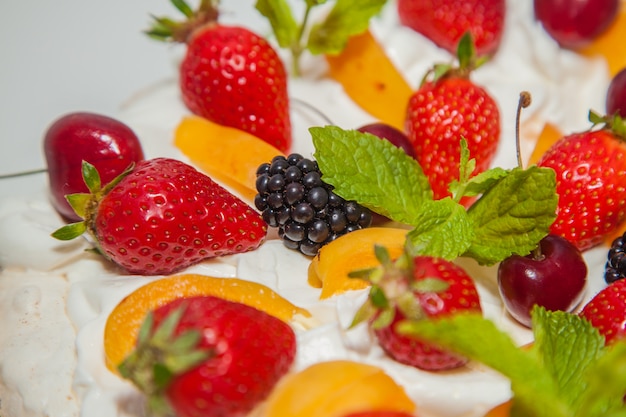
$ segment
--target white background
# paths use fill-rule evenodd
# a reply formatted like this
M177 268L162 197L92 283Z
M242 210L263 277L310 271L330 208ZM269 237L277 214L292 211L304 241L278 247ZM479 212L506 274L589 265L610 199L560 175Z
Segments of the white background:
M73 111L90 111L115 116L120 104L134 92L164 79L175 75L172 46L149 39L142 31L150 26L151 14L178 18L182 15L166 0L0 0L0 174L16 172L45 167L42 151L42 138L47 128L56 118ZM223 0L221 4L222 21L253 25L266 22L254 8L254 0ZM40 173L38 181L32 177L0 180L0 198L27 192L26 184L39 183L46 179ZM188 0L194 8L198 1Z

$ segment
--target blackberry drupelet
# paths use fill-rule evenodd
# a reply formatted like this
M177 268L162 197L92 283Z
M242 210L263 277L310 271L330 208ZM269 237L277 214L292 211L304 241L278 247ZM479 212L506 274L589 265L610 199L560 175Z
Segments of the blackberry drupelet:
M607 261L605 268L605 281L609 284L613 282L626 277L626 232L625 234L615 239L612 243L611 247L608 252Z
M281 155L273 158L271 162L260 165L257 171L255 207L262 212L262 217L270 227L277 227L279 235L286 247L297 250L308 256L314 256L323 245L346 233L370 226L372 219L372 214L368 209L353 201L347 201L333 192L333 186L322 182L322 175L316 162L295 153L286 157Z

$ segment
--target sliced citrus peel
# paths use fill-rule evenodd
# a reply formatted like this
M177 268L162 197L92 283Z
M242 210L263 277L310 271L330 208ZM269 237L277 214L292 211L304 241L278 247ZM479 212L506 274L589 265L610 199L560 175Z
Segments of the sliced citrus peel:
M354 412L382 409L390 411L401 411L413 413L416 407L403 388L381 369L375 366L347 360L336 360L314 364L299 372L285 376L271 393L263 413L263 417L315 417L319 416L330 417L341 417Z
M370 31L366 31L361 34L352 36L343 50L336 55L330 54L324 55L329 65L329 76L341 84L346 93L357 105L380 121L386 123L404 131L407 105L413 91L402 75L397 69Z
M265 285L236 278L219 278L195 274L182 274L159 279L151 282L139 288L123 299L110 314L105 325L104 338L105 361L108 368L117 373L117 367L134 348L139 330L144 319L149 312L178 298L200 295L210 295L251 306L274 316L286 322L300 321L304 322L311 317L311 313L305 309L296 306Z
M401 228L381 227L371 227L354 231L340 237L322 247L309 266L308 273L308 282L313 287L322 289L320 298L323 299L349 291L367 288L370 284L365 281L347 276L352 271L369 268L379 265L375 255L374 248L376 244L386 247L391 257L396 258L403 252L406 236L409 230Z
M274 156L283 155L281 151L257 137L238 129L218 124L198 116L185 116L176 128L174 143L190 160L194 165L217 181L230 188L249 201L253 201L256 194L256 170L262 163L270 161Z

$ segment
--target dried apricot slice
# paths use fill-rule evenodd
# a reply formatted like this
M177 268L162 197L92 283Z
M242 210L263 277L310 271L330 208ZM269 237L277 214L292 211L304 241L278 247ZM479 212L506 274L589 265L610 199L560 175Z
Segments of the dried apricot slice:
M279 382L268 399L264 417L340 417L350 413L379 409L412 413L416 407L402 387L380 368L375 366L348 360L336 360L314 364L303 370L286 376Z
M351 271L373 267L379 265L374 252L374 246L378 244L386 247L393 259L402 253L406 239L407 229L387 227L371 227L354 231L344 235L322 247L309 266L308 273L308 281L311 286L322 289L320 298L324 299L351 290L365 289L369 284L362 280L347 276Z
M105 359L107 367L112 371L116 371L117 366L133 349L140 326L148 312L178 298L200 295L212 295L251 306L270 314L286 322L292 320L297 314L306 317L312 316L307 310L296 306L282 297L267 286L253 282L236 278L218 278L196 274L181 274L155 280L137 289L122 300L110 314L105 325L104 338Z
M626 38L626 1L622 0L620 4L620 9L614 21L608 29L594 40L591 44L580 50L580 53L588 57L593 57L599 55L603 56L606 60L609 68L610 75L614 76L622 69L626 67L626 44L624 41Z
M218 124L198 116L185 116L177 127L175 133L175 145L201 170L224 185L231 188L249 201L253 201L256 191L255 185L257 168L263 163L270 161L274 156L284 154L273 146L253 135L238 129Z
M404 131L407 105L413 91L402 75L393 64L384 50L374 37L369 30L361 34L352 36L345 47L338 55L326 55L330 76L341 84L349 97L364 110L379 120Z
M543 128L538 138L528 163L529 165L536 164L550 147L563 136L561 132L557 127L550 123L546 123Z

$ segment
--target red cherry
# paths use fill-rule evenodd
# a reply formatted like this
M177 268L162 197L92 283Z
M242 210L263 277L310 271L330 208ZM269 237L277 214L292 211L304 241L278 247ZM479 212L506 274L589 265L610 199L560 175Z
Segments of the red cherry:
M607 91L606 102L606 111L607 115L619 114L619 117L626 118L626 67L613 77Z
M564 48L576 49L585 45L603 32L613 21L617 14L620 0L534 0L534 9L536 19L541 22L547 33L557 41Z
M556 235L549 235L540 241L540 255L533 253L526 256L513 255L500 263L497 274L499 289L505 306L509 313L519 322L529 327L531 323L530 313L535 303L551 311L561 310L570 312L578 306L582 300L586 283L587 267L581 253L575 246L565 239Z
M359 131L365 133L369 133L380 138L387 140L397 147L403 149L407 155L416 158L415 151L410 141L405 133L394 127L384 123L379 122L377 123L368 124L356 129Z
M69 194L88 192L87 186L83 183L81 166L83 160L93 164L100 174L102 184L108 183L132 163L144 159L144 155L138 138L130 128L121 122L112 118L94 113L80 112L65 115L55 121L48 129L45 135L43 146L47 164L52 203L56 210L65 218L70 221L77 221L81 220L74 212L64 197Z

